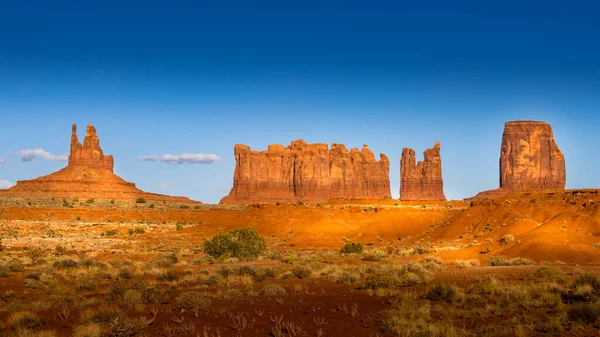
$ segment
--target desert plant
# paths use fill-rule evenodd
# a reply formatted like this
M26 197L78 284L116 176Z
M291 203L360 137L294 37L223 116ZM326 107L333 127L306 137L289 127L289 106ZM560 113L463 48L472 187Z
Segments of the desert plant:
M254 228L247 228L235 229L226 234L219 233L212 238L204 242L204 252L213 257L218 258L226 258L230 257L241 258L256 258L266 251L266 242Z
M193 311L210 307L212 301L207 295L197 292L183 292L176 300L176 309L181 310L181 309L186 310Z
M71 259L65 258L66 259L62 259L54 261L53 266L56 269L69 269L78 268L80 264L76 261Z
M176 226L176 230L180 230L184 229L184 225L181 223L177 223Z
M292 268L292 273L297 277L301 279L310 277L312 273L312 270L307 266L303 266L299 265Z
M118 230L114 229L110 229L112 230L108 230L105 232L101 234L104 236L113 236L118 234L119 233Z
M142 204L148 202L143 198L137 198L136 201L137 204Z
M461 301L464 296L457 287L443 283L438 283L430 289L425 296L425 298L434 301L443 301L448 303L452 303Z
M600 316L600 303L596 302L597 303L578 303L572 306L568 311L568 316L570 320L579 322L587 324L593 324L597 321Z
M499 241L500 245L507 245L513 242L514 240L514 236L511 234L505 234Z
M273 284L269 284L271 285L266 285L260 290L259 294L262 296L286 296L287 294L286 290L281 286Z
M359 254L363 252L364 248L362 244L358 243L346 243L342 249L340 250L340 254L350 254L354 253Z
M179 273L173 270L167 270L167 271L161 274L157 279L159 280L163 280L169 282L179 281Z

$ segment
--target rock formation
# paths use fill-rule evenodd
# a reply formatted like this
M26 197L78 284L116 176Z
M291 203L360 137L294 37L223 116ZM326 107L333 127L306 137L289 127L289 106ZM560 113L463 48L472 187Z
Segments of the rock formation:
M72 127L71 145L68 166L86 166L92 168L101 168L113 171L114 164L112 156L105 156L99 144L99 139L97 135L95 127L91 125L87 126L86 134L83 146L81 144L78 140L75 123Z
M401 166L401 171L400 200L446 200L443 191L442 169L441 165L440 148L440 144L438 141L433 147L424 151L424 161L416 162L414 149L404 148L402 154L400 166Z
M361 198L390 196L389 167L389 160L384 154L380 154L380 161L376 160L374 155L365 144L361 150L354 148L349 151L343 144L332 144L331 149L325 144L308 144L302 140L296 140L287 147L280 145L269 145L268 150L259 152L252 150L246 145L237 144L234 148L236 163L233 187L229 195L220 201L224 204L273 203L278 202L317 202L339 197L352 197Z
M114 162L112 156L104 154L100 146L96 130L92 125L88 125L83 145L77 140L76 125L72 126L71 146L68 164L65 168L51 174L31 180L18 181L16 185L8 189L0 191L0 196L11 196L31 198L67 198L126 199L132 199L143 198L149 200L190 203L198 203L184 197L176 197L144 192L136 187L134 183L128 182L113 173Z
M479 193L478 198L499 196L514 192L537 190L564 190L566 182L566 173L564 156L555 142L551 126L545 122L531 121L513 121L506 122L502 139L500 159L500 189Z

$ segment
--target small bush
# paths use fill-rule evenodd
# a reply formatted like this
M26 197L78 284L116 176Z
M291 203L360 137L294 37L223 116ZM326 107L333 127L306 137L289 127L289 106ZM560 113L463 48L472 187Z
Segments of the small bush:
M133 278L134 274L131 270L127 268L123 268L118 272L117 277L120 280L128 280L132 278Z
M60 254L61 254L66 251L66 247L59 245L58 244L55 248L55 251Z
M525 258L519 257L511 259L503 255L498 255L490 258L487 262L488 265L493 266L508 266L527 265L531 265L536 264L535 261Z
M360 254L363 252L364 248L362 244L358 243L346 243L342 249L340 250L340 254L350 254L354 253L356 254Z
M286 290L281 286L277 285L266 285L260 290L259 294L262 296L286 296L287 294Z
M114 229L110 230L105 231L107 232L102 233L103 236L114 236L118 234L119 233L118 230Z
M181 209L189 209L189 206L187 205L183 205L183 204L178 207Z
M160 257L152 262L156 267L163 268L169 267L177 263L179 260L175 254L171 254L169 255L165 255Z
M36 329L44 324L44 319L34 313L27 311L23 311L21 312L16 312L11 314L8 318L6 324L14 331L29 329Z
M296 266L292 269L292 273L297 277L300 279L311 277L312 271L308 266Z
M0 278L8 278L10 275L10 269L6 266L4 265L0 265Z
M216 258L227 258L231 257L240 258L256 258L266 251L266 241L261 237L255 229L251 228L242 228L231 231L227 234L217 234L212 238L204 242L204 252L209 255Z
M144 234L145 232L144 228L138 227L134 229L129 229L128 232L129 235L140 234Z
M478 267L481 265L480 264L479 260L475 259L470 259L472 260L456 260L454 264L456 268L462 269L465 268Z
M160 275L158 278L158 280L163 280L169 282L179 281L179 273L173 270L168 270Z
M499 241L500 245L507 245L513 242L514 240L514 236L511 234L505 234Z
M6 264L6 267L12 272L22 272L24 269L24 267L22 263L19 259L13 258Z
M137 204L142 204L148 202L143 198L137 198L136 201Z
M175 309L180 310L186 310L193 311L201 309L206 309L210 306L212 301L207 295L197 292L183 292L176 300L177 304Z
M443 262L441 259L434 257L428 257L421 261L420 262L420 263L423 267L425 270L434 271L439 271L443 269Z
M412 255L421 255L426 254L431 252L427 249L419 245L417 245L412 249L411 254Z
M151 209L155 208L155 204L151 204L150 203L149 208L153 208Z
M92 280L88 279L86 280L78 281L75 285L75 290L79 292L94 292L97 290L97 286L95 282Z
M90 198L86 200L87 205L88 204L91 204L95 202L95 199L94 198Z
M592 288L596 290L600 290L600 279L596 275L587 273L589 274L584 274L579 276L574 282L573 285L576 287L582 285L588 285L592 286Z
M586 324L593 324L597 321L600 316L600 303L577 303L571 307L568 311L568 316L570 320L575 321Z
M180 230L184 229L184 225L181 223L177 223L176 226L176 230Z
M56 269L68 269L79 268L79 264L77 261L70 259L62 259L60 260L54 261L53 266Z
M442 283L438 283L429 290L424 298L434 301L443 301L448 303L452 303L462 301L463 295L455 286Z

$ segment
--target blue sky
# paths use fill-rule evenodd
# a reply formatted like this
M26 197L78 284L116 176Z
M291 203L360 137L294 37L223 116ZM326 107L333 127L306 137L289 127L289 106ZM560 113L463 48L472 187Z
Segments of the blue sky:
M86 123L96 125L104 152L115 156L115 172L144 190L188 197L205 202L218 202L231 188L234 168L233 145L241 142L261 151L272 143L288 144L299 137L309 142L343 143L352 148L367 144L375 153L383 152L391 159L390 176L393 197L398 197L400 155L403 147L413 147L419 154L439 140L442 145L443 174L446 196L457 200L498 186L498 159L504 121L530 119L551 122L557 142L567 158L567 188L600 187L600 140L597 135L600 118L600 24L596 21L600 6L592 2L524 1L312 2L257 1L252 2L70 1L45 2L1 0L0 5L0 157L8 160L0 166L0 180L14 182L47 174L66 166L65 162L40 159L22 162L17 151L40 148L57 155L68 154L71 124L78 124L82 141ZM210 164L173 164L137 160L141 155L216 154L223 159Z

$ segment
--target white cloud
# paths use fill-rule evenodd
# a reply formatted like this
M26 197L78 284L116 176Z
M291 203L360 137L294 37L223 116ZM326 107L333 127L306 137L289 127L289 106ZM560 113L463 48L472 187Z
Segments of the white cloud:
M0 157L0 164L6 164L8 161L9 160L5 157Z
M165 154L160 156L156 155L142 156L138 157L139 160L150 161L158 161L171 164L180 164L185 163L198 164L196 163L204 164L208 164L213 163L222 159L215 154L183 154L179 155Z
M7 189L13 186L13 185L10 181L4 180L0 180L0 190L3 189Z
M17 152L21 157L21 161L31 161L35 158L40 158L45 160L56 161L68 161L68 155L56 155L48 152L42 149L35 149L33 150L29 149L26 150L22 150Z

